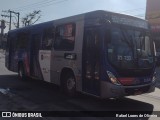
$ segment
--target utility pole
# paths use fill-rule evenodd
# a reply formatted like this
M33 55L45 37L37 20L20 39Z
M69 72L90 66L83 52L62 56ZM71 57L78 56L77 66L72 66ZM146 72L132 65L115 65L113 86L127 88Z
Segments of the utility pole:
M12 12L13 13L18 17L17 25L17 28L19 28L19 19L20 13L18 12L13 11L9 10L8 11L10 14L10 20L12 16Z
M1 14L1 16L6 18L10 18L10 16L9 15ZM4 12L3 10L2 12ZM10 24L9 23L9 25L10 25ZM10 28L9 29L10 31Z
M2 47L2 42L4 35L4 30L6 26L5 25L5 21L4 20L0 20L1 23L0 26L1 31L0 36L0 47Z
M1 14L2 17L8 17L10 19L9 22L9 30L11 30L11 27L12 17L16 17L11 15L13 14L15 14L17 18L18 17L17 25L16 28L19 28L19 24L20 14L19 12L14 12L16 11L7 10L9 11L3 11L1 12L9 13L9 15L7 15Z
M0 26L1 30L1 35L5 34L4 33L4 30L6 26L5 25L5 21L4 20L0 20L1 22Z
M12 15L11 17L12 14L9 10L10 14L10 19L9 26L9 30L11 30L11 21Z

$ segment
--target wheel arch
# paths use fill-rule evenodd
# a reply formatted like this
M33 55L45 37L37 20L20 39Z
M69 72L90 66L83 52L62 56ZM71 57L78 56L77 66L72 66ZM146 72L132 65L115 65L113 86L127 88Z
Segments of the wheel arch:
M64 67L61 71L60 76L60 85L61 85L63 80L65 77L66 73L71 73L74 77L76 82L76 79L75 74L73 70L73 69L68 67Z
M76 90L77 92L76 87L76 78L73 70L70 68L65 67L65 68L62 69L60 76L60 82L61 90L66 94L69 96L75 96L76 94Z

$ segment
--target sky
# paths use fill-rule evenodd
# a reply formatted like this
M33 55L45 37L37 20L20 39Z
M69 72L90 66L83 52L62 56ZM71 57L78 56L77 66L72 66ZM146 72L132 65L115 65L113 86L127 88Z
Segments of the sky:
M121 13L127 14L143 18L145 17L146 4L146 0L0 0L0 13L3 14L7 14L7 13L3 11L7 11L10 9L10 10L21 13L20 14L20 19L24 17L25 17L25 15L34 11L35 10L41 10L41 17L37 23L40 23L57 19L75 15L91 11L98 10L103 10ZM0 20L5 19L3 20L9 21L9 18L5 18L1 16L0 15ZM16 22L16 18L12 18L13 22ZM8 31L8 27L6 27L5 31ZM14 29L13 25L12 28L13 29Z

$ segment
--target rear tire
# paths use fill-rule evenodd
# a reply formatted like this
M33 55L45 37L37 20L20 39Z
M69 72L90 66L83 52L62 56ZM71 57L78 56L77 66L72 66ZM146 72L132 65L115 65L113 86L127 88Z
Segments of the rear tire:
M66 94L71 97L75 96L76 92L76 85L75 78L72 72L69 72L66 74L65 75L63 74L64 75L62 80L62 87L64 88L62 88L65 94Z
M24 68L23 63L19 63L18 70L18 75L19 79L24 80L26 79L25 71Z

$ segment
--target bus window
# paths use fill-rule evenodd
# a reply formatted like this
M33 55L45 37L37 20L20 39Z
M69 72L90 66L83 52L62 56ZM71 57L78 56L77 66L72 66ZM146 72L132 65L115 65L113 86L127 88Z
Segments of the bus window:
M54 39L54 28L47 28L49 29L45 29L44 32L42 42L42 46L41 46L43 50L50 50L52 46L52 43Z
M27 43L28 39L28 36L29 38L28 33L19 33L16 41L16 48L19 49L26 49L27 47L28 41Z
M57 50L61 50L72 51L74 49L75 37L75 24L67 24L59 26L56 28L56 38L54 44L54 49Z

